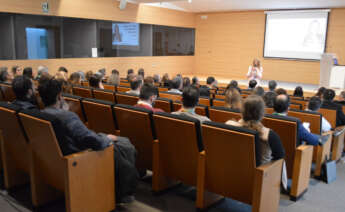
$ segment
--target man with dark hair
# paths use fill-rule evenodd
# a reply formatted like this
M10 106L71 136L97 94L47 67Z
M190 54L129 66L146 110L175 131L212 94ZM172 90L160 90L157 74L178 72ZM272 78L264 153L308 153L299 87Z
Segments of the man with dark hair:
M102 82L101 77L100 75L95 74L93 75L89 78L89 86L93 88L104 89Z
M263 97L265 93L264 89L261 87L259 86L255 88L253 92L253 94L258 96Z
M183 82L181 77L175 77L171 82L171 89L168 91L169 93L182 94L181 90L183 86Z
M135 106L135 107L139 107L144 108L150 110L154 112L164 112L163 110L158 108L154 108L153 105L158 95L158 90L154 85L147 83L145 83L142 87L140 91L139 100Z
M12 88L15 94L16 98L16 99L11 103L23 109L38 109L35 95L34 88L32 81L28 78L24 76L16 76L12 82Z
M287 91L284 89L282 88L280 88L276 90L276 94L279 95L283 94L286 95L287 95Z
M29 79L33 79L34 78L33 75L33 71L31 67L26 67L25 69L24 67L23 74L23 75L29 78Z
M134 70L132 69L128 69L127 73L127 77L126 77L128 81L131 80L131 79L134 75Z
M193 86L189 86L191 87L188 87L183 90L182 99L183 105L181 109L179 111L171 113L173 114L190 117L198 119L201 122L210 121L210 119L205 116L202 116L195 113L195 108L197 105L199 101L199 89Z
M249 87L247 87L251 90L252 90L256 87L257 83L257 81L255 80L250 80L249 83Z
M274 104L274 101L277 95L275 92L268 91L270 92L266 92L263 97L263 99L267 108L273 108Z
M207 85L200 86L200 96L207 97L211 96L210 95L210 90L213 89L217 89L217 83L216 79L212 76L209 76L206 81Z
M64 67L59 67L58 72L63 72L67 74L68 74L68 70Z
M67 155L87 150L87 149L100 150L107 148L109 146L114 145L115 167L116 198L121 202L129 201L134 199L133 195L137 182L138 173L135 167L136 150L127 138L115 136L116 135L108 135L101 133L97 134L86 127L76 114L63 108L62 85L58 80L54 79L42 81L38 89L43 102L46 107L42 112L50 114L56 117L60 121L62 129L61 130L62 134L57 135L63 139L58 140L63 155Z
M242 90L238 87L238 82L235 80L233 80L227 85L226 90L225 92L224 90L224 95L226 92L226 91L230 89L233 88L237 89L241 95Z
M130 84L131 90L127 91L126 93L135 95L139 96L140 94L140 90L142 86L143 81L137 78L133 78L130 82Z
M200 86L199 81L199 80L195 75L192 79L192 86L196 86L196 87Z
M8 67L0 67L0 82L8 82L9 80L9 74L7 68Z
M297 127L298 127L297 131L298 143L301 144L304 140L308 145L312 145L314 146L319 144L319 140L320 136L310 133L303 125L300 120L298 120ZM281 94L276 97L274 101L274 111L276 111L272 114L275 115L287 116L288 111L290 103L289 100L289 96L284 94Z
M138 75L142 76L143 80L145 77L145 72L143 68L140 68L138 71Z
M322 108L336 110L336 124L337 128L339 126L345 125L345 116L343 112L342 111L342 107L341 105L334 102L333 100L335 96L335 91L331 89L326 89L323 94L322 97L323 97L323 101L321 107Z
M308 104L308 111L318 112L321 106L321 99L319 97L315 96L313 97L311 97ZM331 130L331 126L329 122L322 116L322 132L327 132Z
M274 92L277 86L277 85L276 81L272 80L271 79L268 83L269 91Z

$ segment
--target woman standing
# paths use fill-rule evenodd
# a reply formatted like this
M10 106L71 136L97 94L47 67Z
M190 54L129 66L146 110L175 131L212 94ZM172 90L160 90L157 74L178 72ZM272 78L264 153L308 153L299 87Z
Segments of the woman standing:
M261 63L258 59L254 59L252 64L253 65L249 66L248 74L247 72L247 77L249 81L252 80L256 80L259 85L260 83L261 78L262 80L263 71L263 67L262 69Z

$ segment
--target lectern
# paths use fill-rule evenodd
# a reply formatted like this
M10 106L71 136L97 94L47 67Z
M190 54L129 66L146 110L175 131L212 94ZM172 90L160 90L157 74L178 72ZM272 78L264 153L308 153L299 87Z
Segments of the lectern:
M326 53L321 56L320 67L320 86L327 87L331 86L330 85L330 78L332 70L334 63L333 58L333 54L329 53Z

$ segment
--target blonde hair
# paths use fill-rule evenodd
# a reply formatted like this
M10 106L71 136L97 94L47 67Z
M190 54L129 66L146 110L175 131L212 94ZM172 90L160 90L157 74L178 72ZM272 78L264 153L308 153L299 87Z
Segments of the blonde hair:
M225 96L225 106L232 109L241 109L242 103L242 97L239 92L236 88L231 88L227 90L226 89Z
M264 127L261 122L265 112L265 105L263 99L260 97L255 95L251 95L245 99L241 110L242 116L242 123L241 123L243 127L254 130L258 132L259 132L260 138L262 135L262 131Z
M253 67L257 67L260 68L261 67L261 63L259 59L255 58L253 61L252 65Z

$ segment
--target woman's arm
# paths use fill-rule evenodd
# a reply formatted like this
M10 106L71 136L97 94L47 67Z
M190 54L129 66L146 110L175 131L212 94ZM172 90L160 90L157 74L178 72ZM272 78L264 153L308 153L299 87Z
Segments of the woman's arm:
M252 66L249 66L248 73L247 74L247 78L250 78L252 74Z
M278 134L277 134L272 130L270 130L269 135L268 141L271 149L272 150L272 154L273 160L277 160L281 159L285 157L285 150L283 146L280 138Z

